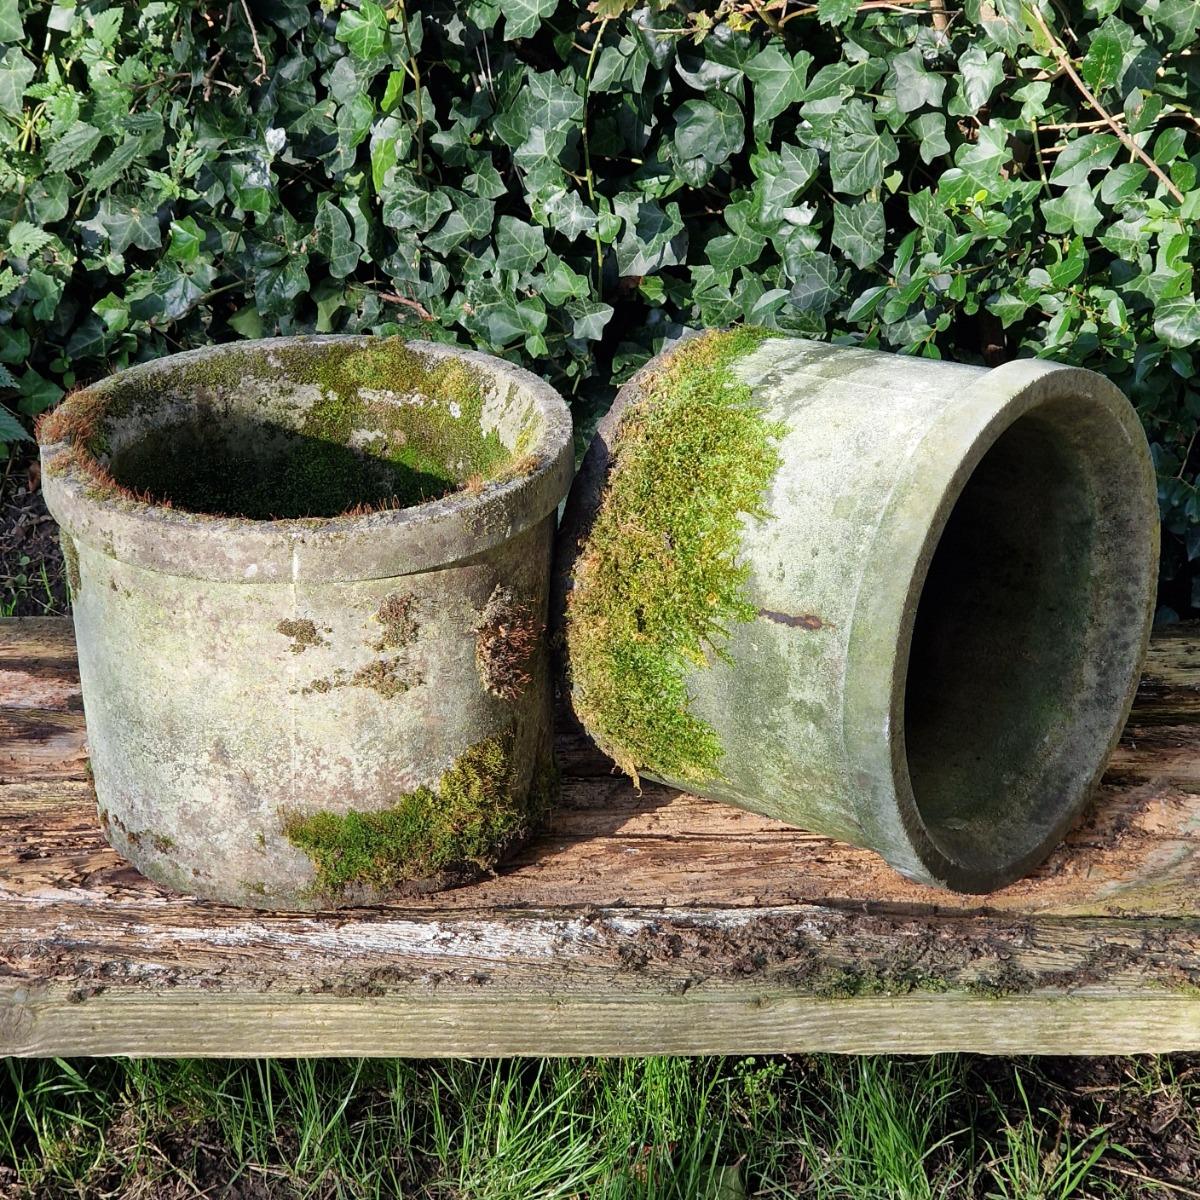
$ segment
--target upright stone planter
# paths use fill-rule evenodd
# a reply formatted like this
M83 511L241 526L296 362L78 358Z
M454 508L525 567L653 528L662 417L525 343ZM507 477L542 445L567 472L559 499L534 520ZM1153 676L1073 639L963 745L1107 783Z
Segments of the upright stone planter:
M987 370L734 330L684 342L656 360L624 388L596 436L569 499L560 540L559 588L574 708L591 735L627 770L873 849L913 880L983 893L1027 873L1055 845L1085 804L1127 717L1148 638L1156 577L1158 521L1153 472L1143 431L1123 394L1097 374L1028 359Z
M70 397L41 427L45 499L60 525L70 578L91 760L102 823L112 844L150 878L182 891L239 905L309 910L454 885L492 867L527 835L552 793L551 692L543 637L553 525L572 467L570 418L560 396L533 376L488 356L439 345L359 337L298 337L211 347L134 367Z

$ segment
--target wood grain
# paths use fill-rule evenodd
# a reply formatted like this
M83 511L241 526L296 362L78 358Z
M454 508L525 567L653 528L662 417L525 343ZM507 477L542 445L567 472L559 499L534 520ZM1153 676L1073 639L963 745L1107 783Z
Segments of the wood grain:
M0 620L0 1052L15 1054L479 1054L759 1052L773 1050L1066 1052L1091 1053L1200 1048L1200 627L1178 627L1155 639L1132 719L1090 812L1055 855L1029 879L986 897L961 896L905 882L874 855L731 808L653 786L638 794L577 732L560 735L563 799L543 834L500 874L475 886L399 905L326 916L251 913L175 896L147 882L105 844L96 821L69 622Z

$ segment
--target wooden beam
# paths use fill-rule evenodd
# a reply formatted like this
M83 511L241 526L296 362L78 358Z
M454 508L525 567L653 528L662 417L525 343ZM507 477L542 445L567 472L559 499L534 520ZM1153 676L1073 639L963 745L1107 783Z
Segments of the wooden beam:
M444 895L351 913L304 915L246 912L176 896L147 882L105 845L95 818L68 624L0 622L0 837L0 1054L635 1054L830 1050L1126 1053L1200 1048L1200 630L1180 627L1156 639L1133 717L1092 811L1050 861L1029 879L988 897L963 897L905 882L870 853L659 787L636 793L578 735L561 735L564 795L544 834L497 877Z

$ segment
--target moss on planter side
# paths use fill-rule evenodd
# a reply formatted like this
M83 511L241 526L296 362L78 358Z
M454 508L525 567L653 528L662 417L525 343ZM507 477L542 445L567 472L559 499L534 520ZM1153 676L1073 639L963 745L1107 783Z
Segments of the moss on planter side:
M641 770L697 782L717 775L723 751L713 727L690 713L686 674L717 655L731 623L753 619L757 610L745 597L747 568L737 563L742 516L763 516L761 497L780 464L777 446L784 427L768 421L730 367L773 334L765 329L742 327L708 333L680 345L643 384L640 396L625 411L613 442L611 471L594 524L575 567L574 587L568 602L566 626L575 710L603 749L636 781Z
M286 819L284 830L291 843L311 857L317 876L318 892L337 897L352 885L381 890L447 873L474 873L492 868L506 850L526 836L548 800L540 791L553 784L540 773L525 796L514 788L513 741L511 733L486 739L470 747L443 773L436 788L422 786L398 797L394 805L382 810L339 813L327 811Z

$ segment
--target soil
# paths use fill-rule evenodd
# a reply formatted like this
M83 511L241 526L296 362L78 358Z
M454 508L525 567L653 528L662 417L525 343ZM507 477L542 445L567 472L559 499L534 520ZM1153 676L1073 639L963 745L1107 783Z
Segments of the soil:
M65 569L56 524L46 509L40 488L40 467L36 449L18 444L10 458L0 465L0 615L25 616L64 614L70 611Z

